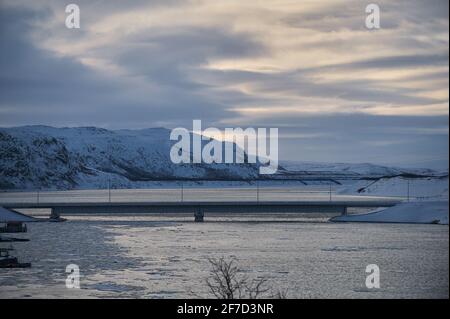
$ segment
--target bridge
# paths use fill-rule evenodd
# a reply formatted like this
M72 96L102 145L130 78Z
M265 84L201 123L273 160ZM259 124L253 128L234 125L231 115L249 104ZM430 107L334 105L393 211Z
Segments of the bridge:
M193 214L195 221L203 221L205 214L210 213L227 213L231 214L254 213L332 213L346 215L349 207L366 208L391 207L401 202L403 198L351 195L340 195L320 188L316 189L306 188L302 189L286 188L239 188L203 188L177 189L88 190L45 192L8 192L0 193L0 206L11 209L36 208L42 208L51 209L51 218L57 218L65 214L69 215L80 214L113 214L174 213Z

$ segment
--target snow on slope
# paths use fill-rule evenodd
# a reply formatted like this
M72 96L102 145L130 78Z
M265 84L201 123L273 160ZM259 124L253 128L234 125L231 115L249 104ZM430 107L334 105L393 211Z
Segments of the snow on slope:
M37 221L37 219L30 216L25 215L21 213L0 207L0 223L13 222L32 222Z
M335 222L369 222L392 223L426 223L443 224L448 225L449 221L449 201L428 201L426 202L405 202L392 207L365 214L341 216L334 217L331 220Z
M27 126L21 127L0 129L0 189L31 189L36 188L49 189L96 188L105 188L110 180L113 187L129 187L135 182L162 179L239 179L255 178L258 174L258 166L254 164L173 164L170 159L170 149L175 141L169 140L170 130L159 128L140 130L122 130L114 131L92 127L68 128L56 128L44 126Z
M436 175L437 172L429 169L409 169L390 167L368 163L333 163L311 162L303 162L283 161L282 164L283 168L289 171L293 171L297 172L302 171L311 172L334 173L338 172L350 176L377 177L403 175L405 174L416 175Z
M410 178L396 177L388 178L384 178L373 180L360 180L349 183L339 188L337 192L340 194L354 194L378 196L390 196L407 197L409 192L410 198L416 198L422 200L444 200L449 198L449 183L448 176L443 177Z
M421 200L437 200L448 199L448 191L449 187L448 172L425 169L407 169L392 167L381 166L368 163L356 164L334 163L294 162L282 162L281 164L285 171L282 173L288 176L302 176L299 172L304 172L303 176L318 178L328 178L323 184L329 184L333 181L341 185L334 185L337 194L358 195L389 196L408 197L408 184L410 198L417 198Z
M152 187L152 181L165 180L188 180L192 181L205 180L252 180L258 177L258 164L173 164L170 159L170 149L175 142L169 139L170 130L163 128L155 128L139 130L109 130L93 127L65 128L56 128L45 126L27 126L12 128L0 128L0 189L19 189L23 190L42 189L70 189L129 188L145 188ZM417 180L420 175L440 175L430 170L407 170L370 164L359 164L296 162L282 162L278 174L264 177L278 181L277 185L290 180L305 185L340 185L336 192L351 194L393 195L402 196L406 195L404 182L400 176L411 175ZM412 195L448 195L448 173L424 181L415 193L416 186L411 187ZM230 182L222 182L226 187Z

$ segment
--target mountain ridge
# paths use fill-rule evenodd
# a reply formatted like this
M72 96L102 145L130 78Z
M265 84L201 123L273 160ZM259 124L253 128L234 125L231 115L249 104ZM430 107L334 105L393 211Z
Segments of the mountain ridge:
M416 170L395 168L365 163L360 164L297 162L283 162L277 174L264 176L258 174L259 164L246 163L240 164L215 163L211 164L173 164L170 159L170 149L176 141L169 140L170 130L162 127L133 130L126 129L112 130L90 126L57 128L43 125L30 125L20 127L0 128L0 189L66 189L89 188L108 188L112 185L119 188L136 188L139 182L165 180L222 180L231 181L263 179L317 179L375 178L405 174L429 175L438 173L431 170ZM222 142L223 146L229 142Z

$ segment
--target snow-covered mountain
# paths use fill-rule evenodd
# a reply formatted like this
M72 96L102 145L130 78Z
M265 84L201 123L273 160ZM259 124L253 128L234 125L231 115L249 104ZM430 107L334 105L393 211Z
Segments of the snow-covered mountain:
M156 128L140 130L119 130L115 131L92 127L66 128L56 128L45 126L23 126L25 127L0 128L0 189L36 189L106 188L110 182L116 187L131 187L134 182L177 179L213 179L218 180L225 179L236 180L257 178L259 167L255 164L174 164L170 159L170 150L175 141L169 140L170 130L163 128Z
M188 180L192 181L205 180L253 180L258 178L297 181L302 184L341 183L337 181L352 180L358 181L403 176L424 177L440 175L432 170L407 170L370 164L341 164L298 162L282 162L277 174L259 176L259 164L174 164L170 159L170 150L175 141L169 140L170 130L163 128L155 128L139 130L108 130L94 127L56 128L45 126L26 126L11 128L0 128L0 189L54 189L99 188L146 188L152 180Z
M284 161L282 164L285 174L289 174L289 172L297 174L303 172L313 175L321 174L322 175L330 175L352 177L375 178L413 175L422 176L433 176L440 175L438 176L449 174L446 172L438 172L430 169L422 168L407 169L395 167L390 167L368 163L332 163L310 162L300 162Z

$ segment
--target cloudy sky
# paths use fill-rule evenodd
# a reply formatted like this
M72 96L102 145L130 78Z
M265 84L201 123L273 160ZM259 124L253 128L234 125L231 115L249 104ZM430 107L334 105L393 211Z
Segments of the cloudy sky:
M67 1L46 1L0 0L0 126L39 124L58 126L98 126L107 128L192 127L192 119L202 119L204 126L227 127L278 127L280 132L280 156L282 160L364 162L410 167L448 168L449 100L448 94L449 76L449 21L447 0L399 1L376 1L381 10L381 30L368 30L365 26L365 5L375 1L305 0L236 1L232 0L74 1L81 9L81 29L66 29L65 24Z

